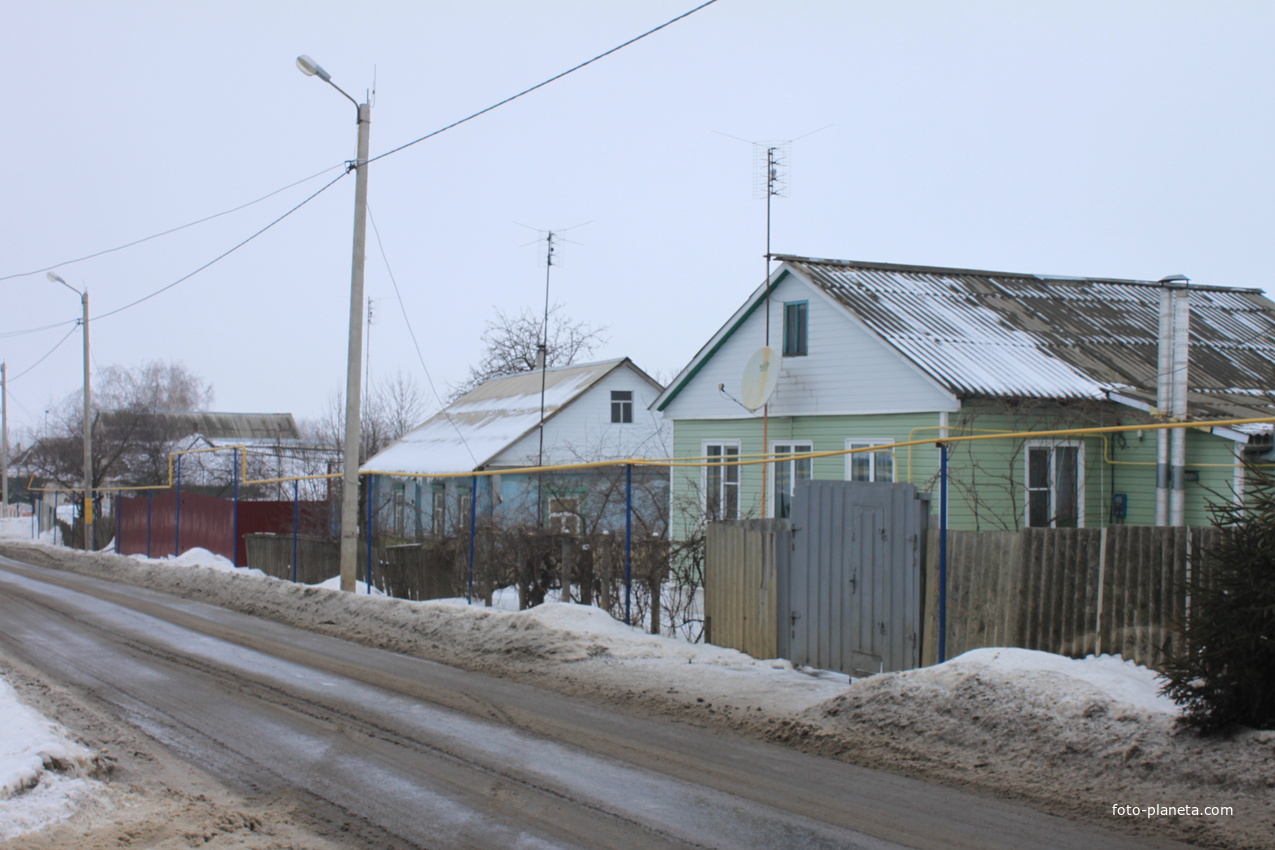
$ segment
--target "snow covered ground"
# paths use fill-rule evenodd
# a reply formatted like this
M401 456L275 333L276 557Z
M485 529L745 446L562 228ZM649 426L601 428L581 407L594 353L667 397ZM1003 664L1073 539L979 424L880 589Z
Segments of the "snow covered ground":
M552 602L520 613L511 597L498 597L496 607L467 606L463 600L415 602L336 591L334 579L321 589L299 587L239 568L202 550L156 561L74 553L36 543L8 549L11 554L139 584L409 653L628 705L635 709L736 730L834 757L1024 800L1041 808L1105 825L1225 847L1275 847L1275 732L1247 731L1230 739L1201 739L1175 730L1176 705L1160 695L1156 673L1113 656L1076 660L1028 649L977 649L936 667L851 680L841 674L795 669L787 660L757 660L736 651L646 634L590 607ZM30 829L74 811L107 783L92 778L93 755L52 722L31 713L7 686L0 685L0 819L4 829ZM1112 807L1231 807L1232 814L1118 815ZM0 529L13 542L30 535L5 523Z

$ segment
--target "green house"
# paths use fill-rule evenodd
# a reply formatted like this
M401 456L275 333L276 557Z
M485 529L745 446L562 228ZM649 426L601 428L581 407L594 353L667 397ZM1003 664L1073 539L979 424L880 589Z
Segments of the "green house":
M673 423L674 455L686 461L672 472L673 533L685 535L708 519L783 517L789 509L794 482L803 478L911 482L937 493L939 438L980 435L989 439L949 444L949 526L954 529L1011 530L1026 526L1099 527L1111 524L1208 524L1210 502L1243 499L1247 463L1272 461L1272 424L1237 421L1275 417L1275 305L1258 290L1191 285L1180 277L1158 281L1071 278L779 256L773 275L742 304L651 405ZM1178 420L1209 424L1185 429L1180 443L1165 429L1000 438L1000 434L1162 424L1176 411ZM767 452L798 457L759 462ZM767 362L778 380L761 378Z

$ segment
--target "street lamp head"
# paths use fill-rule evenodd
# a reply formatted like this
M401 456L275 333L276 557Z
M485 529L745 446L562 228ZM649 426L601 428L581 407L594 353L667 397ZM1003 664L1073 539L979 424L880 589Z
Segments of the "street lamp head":
M52 282L60 283L64 285L68 285L62 278L50 270L47 274L47 278Z
M296 64L301 71L308 76L317 76L325 82L331 82L331 77L323 68L307 55L299 55L296 60Z

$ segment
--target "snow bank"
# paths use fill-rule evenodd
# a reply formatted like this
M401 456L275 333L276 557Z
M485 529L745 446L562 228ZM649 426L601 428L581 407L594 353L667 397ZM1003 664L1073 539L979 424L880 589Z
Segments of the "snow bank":
M0 840L5 840L43 827L72 815L82 801L98 793L97 782L88 778L96 771L95 757L91 751L70 739L64 729L30 709L18 699L17 694L4 678L0 676Z

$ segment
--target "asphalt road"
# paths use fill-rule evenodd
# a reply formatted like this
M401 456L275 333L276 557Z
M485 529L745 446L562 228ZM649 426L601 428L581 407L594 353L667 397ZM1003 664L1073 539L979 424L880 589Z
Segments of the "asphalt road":
M0 646L9 653L111 710L178 754L229 782L267 790L290 788L314 803L315 818L357 817L407 846L434 848L895 848L1102 848L1156 846L1011 804L697 727L622 712L540 689L316 634L178 597L0 558Z

